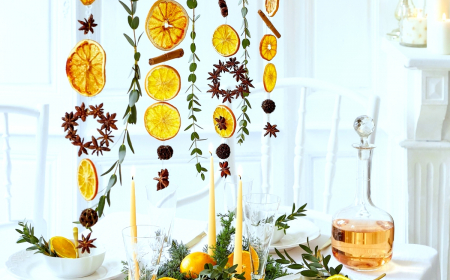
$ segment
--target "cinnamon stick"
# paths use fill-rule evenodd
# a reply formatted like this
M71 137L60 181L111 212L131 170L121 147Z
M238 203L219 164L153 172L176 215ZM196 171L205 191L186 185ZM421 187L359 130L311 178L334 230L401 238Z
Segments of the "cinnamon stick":
M281 38L281 35L271 22L264 13L260 10L258 10L258 13L263 21L264 21L268 28L274 33L277 38Z
M172 51L157 57L151 58L149 60L149 64L152 65L158 64L170 60L178 58L183 57L184 53L183 49L178 49L173 51Z

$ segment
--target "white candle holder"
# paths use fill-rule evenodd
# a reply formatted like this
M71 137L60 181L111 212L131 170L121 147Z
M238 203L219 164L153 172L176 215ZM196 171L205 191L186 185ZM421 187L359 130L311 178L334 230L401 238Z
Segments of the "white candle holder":
M409 5L405 0L402 6L402 17L400 23L400 37L399 39L400 45L410 47L423 48L427 47L427 19L423 11L423 10L415 8Z

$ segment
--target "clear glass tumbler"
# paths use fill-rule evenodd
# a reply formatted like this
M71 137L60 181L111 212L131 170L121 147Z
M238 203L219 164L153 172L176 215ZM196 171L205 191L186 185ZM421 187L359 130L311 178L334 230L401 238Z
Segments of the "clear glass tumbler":
M146 225L140 225L133 227L126 227L122 232L123 238L131 280L152 280L156 278L159 267L163 246L164 237L161 233L161 228L156 226ZM134 233L136 230L136 238Z
M280 199L278 196L271 194L257 194L253 193L243 197L245 223L249 240L250 254L252 269L252 279L264 279L265 275L265 268L269 251L269 247L273 234L273 230L276 218L277 211L280 203ZM258 261L252 259L255 251L258 256ZM258 267L253 267L253 263L259 263Z

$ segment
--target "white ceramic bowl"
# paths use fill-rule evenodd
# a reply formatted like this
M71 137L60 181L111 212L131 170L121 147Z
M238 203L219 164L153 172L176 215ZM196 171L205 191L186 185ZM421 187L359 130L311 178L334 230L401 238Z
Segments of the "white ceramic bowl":
M273 235L271 242L271 244L274 244L280 241L285 235L284 231L283 229L279 230L278 230L276 226L274 226Z
M88 276L94 273L102 264L104 260L106 252L105 247L96 241L94 244L98 248L90 248L90 255L88 256L75 259L65 258L60 258L50 257L44 256L47 266L52 273L56 276L62 278L79 278Z

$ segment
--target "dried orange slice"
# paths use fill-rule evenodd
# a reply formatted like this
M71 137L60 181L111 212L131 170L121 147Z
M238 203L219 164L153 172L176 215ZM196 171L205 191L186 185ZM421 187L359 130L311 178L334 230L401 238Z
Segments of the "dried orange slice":
M263 82L266 92L272 92L275 87L277 79L277 72L274 64L270 63L268 64L267 64L264 70L263 77Z
M265 5L266 11L270 17L272 17L277 13L279 6L279 0L265 0Z
M275 36L273 35L264 35L260 43L260 47L259 48L261 57L264 59L269 61L273 59L277 53L277 40Z
M79 0L81 1L83 5L90 5L96 1L94 0Z
M165 65L161 65L153 68L149 71L146 77L145 82L145 88L149 96L154 99L158 101L166 101L172 99L177 96L181 88L181 79L179 74L177 70L170 66Z
M92 161L88 159L84 159L79 163L77 176L78 186L81 194L85 200L89 201L93 200L96 196L98 191L98 178L96 168Z
M49 241L51 251L55 251L58 256L62 258L77 258L78 256L78 251L75 246L73 242L68 239L64 237L58 236L54 236L56 237L52 237Z
M230 26L225 24L219 26L215 31L212 39L212 43L217 52L224 57L228 57L236 54L239 49L240 45L240 39L238 33Z
M157 139L162 141L171 139L177 135L181 126L181 120L179 112L177 108L168 103L164 102L158 102L148 107L144 115L144 122L148 133L153 137Z
M73 48L66 62L66 73L72 87L83 96L90 97L97 95L103 90L106 80L105 72L106 58L106 54L100 44L92 40L82 40Z
M236 119L234 115L234 114L230 108L224 105L218 105L213 114L213 120L215 127L216 132L222 137L224 138L228 138L232 137L235 131L236 127ZM223 119L223 125L220 125L221 119L222 117Z
M147 35L154 46L159 49L164 51L171 50L182 42L185 37L189 24L189 17L182 5L175 1L171 0L159 0L152 5L147 17L145 27Z

